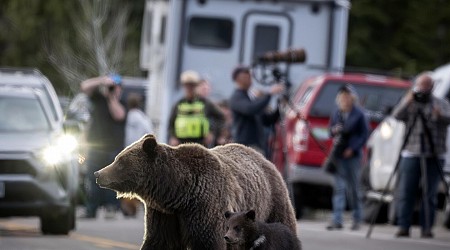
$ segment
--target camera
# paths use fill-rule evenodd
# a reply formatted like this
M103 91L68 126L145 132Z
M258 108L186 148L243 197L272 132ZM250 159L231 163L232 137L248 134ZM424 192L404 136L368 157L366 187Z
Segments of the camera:
M108 87L109 92L113 92L116 86L121 84L122 82L122 77L120 75L116 74L111 74L113 75L109 75L109 76L112 80L114 83L114 85Z
M414 101L418 102L419 103L426 103L430 102L431 98L431 94L430 92L426 92L414 91L413 95Z

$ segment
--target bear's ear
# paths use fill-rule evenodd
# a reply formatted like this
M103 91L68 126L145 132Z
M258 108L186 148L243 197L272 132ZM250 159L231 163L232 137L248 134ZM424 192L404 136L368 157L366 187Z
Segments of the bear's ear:
M226 211L224 215L226 219L229 219L231 217L232 213L230 211Z
M153 155L155 151L157 144L155 137L153 135L149 135L149 134L144 137L144 141L142 145L142 147L143 151L149 155Z
M252 208L252 210L247 211L245 215L246 215L246 218L252 221L255 221L255 212Z

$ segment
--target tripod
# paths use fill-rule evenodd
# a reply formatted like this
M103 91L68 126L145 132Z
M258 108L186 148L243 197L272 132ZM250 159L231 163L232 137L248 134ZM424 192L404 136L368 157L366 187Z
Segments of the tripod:
M429 144L432 159L435 163L435 165L438 169L439 176L444 184L446 190L445 194L447 199L449 199L449 188L444 176L443 170L435 151L434 144L431 132L427 125L425 116L422 110L418 109L405 135L395 167L392 173L389 178L387 183L382 193L376 208L375 212L372 217L370 225L367 233L365 238L370 238L374 225L375 220L378 215L379 211L381 207L383 198L387 193L389 187L394 175L398 171L401 155L402 150L404 149L408 142L413 129L418 118L420 118L422 123L422 131L420 134L420 148L421 152L420 161L421 176L422 194L425 224L425 229L430 227L429 209L428 202L424 199L427 199L428 190L426 162L425 147L425 136L428 141L428 146Z

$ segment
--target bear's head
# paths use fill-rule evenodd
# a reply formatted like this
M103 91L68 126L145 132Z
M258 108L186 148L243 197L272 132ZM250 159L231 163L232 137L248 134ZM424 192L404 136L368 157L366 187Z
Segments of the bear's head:
M156 179L154 176L158 176L158 169L165 166L158 166L157 162L159 146L154 136L149 134L142 137L142 138L126 148L116 156L114 161L109 165L100 170L95 172L96 182L100 187L114 190L118 192L118 196L133 197L136 193L140 198L146 195L142 192L145 190L151 188L152 183L151 178Z
M233 213L228 211L224 213L226 221L226 233L224 237L227 244L231 244L244 245L249 237L256 232L255 212L254 210L250 210L245 212L239 212Z

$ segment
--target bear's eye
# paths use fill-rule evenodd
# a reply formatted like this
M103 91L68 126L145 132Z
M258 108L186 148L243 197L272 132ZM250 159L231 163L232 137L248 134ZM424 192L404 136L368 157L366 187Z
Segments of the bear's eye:
M236 225L233 229L237 232L239 233L241 231L241 227L237 226Z
M229 227L227 225L226 228L227 232L229 229Z

